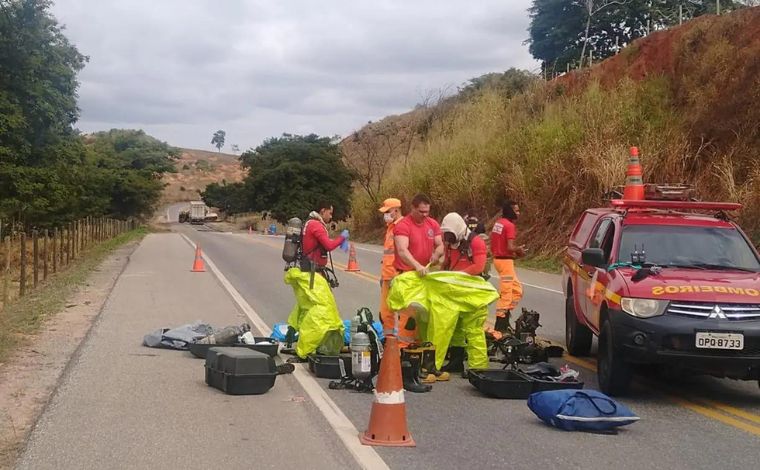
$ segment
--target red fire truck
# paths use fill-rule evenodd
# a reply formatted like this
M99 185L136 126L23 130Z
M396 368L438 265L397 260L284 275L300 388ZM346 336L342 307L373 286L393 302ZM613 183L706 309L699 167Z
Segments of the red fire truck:
M655 185L646 185L649 198L638 200L611 199L609 207L585 210L572 232L564 261L563 284L566 302L566 343L570 354L581 357L590 353L593 335L598 336L598 379L601 391L613 395L626 393L635 364L656 364L686 372L743 380L760 380L760 257L748 238L728 214L740 208L740 204L692 201L685 190L682 198ZM658 194L668 194L667 200L657 199Z

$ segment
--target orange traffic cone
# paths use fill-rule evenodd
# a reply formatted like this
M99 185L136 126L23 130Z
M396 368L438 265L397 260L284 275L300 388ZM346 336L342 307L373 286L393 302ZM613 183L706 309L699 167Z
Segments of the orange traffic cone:
M346 271L349 272L359 272L360 270L356 258L356 252L353 244L351 243L350 245L348 265L347 264Z
M249 235L252 235L253 231L252 233L252 227L253 226L249 225L248 232Z
M375 446L404 446L413 447L417 445L408 431L400 362L400 354L396 336L386 336L385 349L381 363L375 393L375 398L372 407L368 429L359 436L361 444Z
M193 265L191 272L205 272L205 268L202 256L200 245L196 245L195 259Z
M641 166L639 158L639 152L637 147L630 147L630 155L626 175L623 199L628 200L644 200L644 189Z

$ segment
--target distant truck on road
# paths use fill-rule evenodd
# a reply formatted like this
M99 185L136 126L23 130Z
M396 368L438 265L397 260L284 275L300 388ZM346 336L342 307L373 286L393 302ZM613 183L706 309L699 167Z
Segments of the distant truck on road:
M207 213L208 213L208 208L204 202L200 201L192 201L190 203L189 222L192 224L202 224L205 222Z

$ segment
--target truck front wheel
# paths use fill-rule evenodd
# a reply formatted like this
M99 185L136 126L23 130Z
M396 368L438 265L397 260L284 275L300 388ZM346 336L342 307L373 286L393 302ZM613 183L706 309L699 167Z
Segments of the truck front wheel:
M566 321L566 345L569 354L580 357L588 355L591 349L592 343L592 333L590 329L579 322L576 314L572 286L569 286L566 301L565 311Z
M630 365L624 361L620 353L616 350L613 339L612 328L611 322L608 320L603 324L599 338L599 345L597 375L600 388L602 392L612 396L625 394L629 388L633 373Z

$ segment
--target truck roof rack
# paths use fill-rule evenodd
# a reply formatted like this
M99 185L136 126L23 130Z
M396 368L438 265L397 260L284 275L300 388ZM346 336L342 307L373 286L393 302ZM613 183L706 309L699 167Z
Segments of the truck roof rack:
M612 199L609 204L614 208L626 210L633 209L687 210L700 211L731 211L740 209L743 205L739 203L721 202L687 201L677 200L634 200Z

